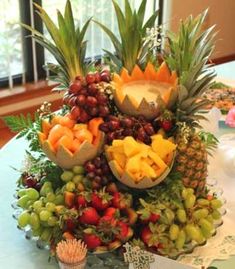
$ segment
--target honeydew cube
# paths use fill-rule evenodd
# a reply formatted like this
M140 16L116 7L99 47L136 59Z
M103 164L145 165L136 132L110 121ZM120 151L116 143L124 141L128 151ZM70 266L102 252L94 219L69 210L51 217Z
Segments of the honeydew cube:
M149 150L148 154L149 156L159 168L161 168L165 169L167 166L165 162L159 157L159 155L151 150Z
M123 169L125 166L126 162L126 158L124 154L117 152L114 151L112 154L113 159L116 160L116 161Z
M141 144L136 141L133 137L130 136L126 137L123 141L124 143L123 144L124 152L127 157L132 157L134 155L139 154L137 153L141 152L141 146L140 146Z

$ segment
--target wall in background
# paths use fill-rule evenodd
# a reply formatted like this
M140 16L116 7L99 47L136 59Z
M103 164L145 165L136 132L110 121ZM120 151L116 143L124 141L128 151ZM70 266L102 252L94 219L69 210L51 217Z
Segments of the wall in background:
M235 57L235 33L234 29L235 13L235 0L185 0L164 0L164 17L165 27L174 31L177 31L180 19L184 19L191 14L195 16L200 13L208 7L209 7L209 14L206 23L205 28L216 23L216 30L219 31L217 38L216 48L212 58L220 58L232 55Z

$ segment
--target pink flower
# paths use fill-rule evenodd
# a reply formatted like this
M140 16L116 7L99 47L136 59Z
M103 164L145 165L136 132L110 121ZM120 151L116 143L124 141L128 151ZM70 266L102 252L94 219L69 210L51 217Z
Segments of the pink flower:
M225 124L232 128L235 128L235 106L233 106L229 111L226 118Z

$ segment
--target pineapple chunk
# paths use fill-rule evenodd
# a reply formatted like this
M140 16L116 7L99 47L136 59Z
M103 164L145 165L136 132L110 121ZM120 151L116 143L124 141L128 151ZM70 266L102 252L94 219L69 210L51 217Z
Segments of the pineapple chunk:
M124 143L123 144L124 152L127 157L132 157L134 155L139 154L137 153L141 152L141 144L136 141L133 137L129 136L127 136L123 141Z
M124 172L120 165L117 163L118 162L114 160L113 163L113 165L115 169L119 176L122 176Z
M176 145L170 141L162 138L160 135L156 135L151 145L153 150L158 154L161 159L165 159L168 154L171 153L176 149Z
M151 178L155 178L156 176L155 170L144 160L142 160L141 163L141 169L144 175L146 175L146 176Z
M134 156L130 158L129 158L126 164L126 170L131 173L135 173L140 171L140 167L141 163L140 160L141 162L141 156L142 158L141 154L138 154Z
M143 158L147 158L148 156L148 152L150 148L150 146L144 144L140 144L141 148L141 150L140 154L141 154Z
M145 163L146 161L148 165L152 166L153 162L154 163L152 159L148 157L146 158L145 159Z
M117 153L124 154L124 151L123 146L109 146L107 149L107 151L113 153L113 152Z
M126 162L126 158L124 154L120 153L114 151L112 154L113 159L116 160L119 165L123 168L125 167Z
M123 140L117 139L115 140L113 140L112 145L112 146L117 147L122 147L123 145Z
M148 154L149 156L159 168L161 168L165 169L167 166L165 162L159 157L159 155L151 150L149 150Z

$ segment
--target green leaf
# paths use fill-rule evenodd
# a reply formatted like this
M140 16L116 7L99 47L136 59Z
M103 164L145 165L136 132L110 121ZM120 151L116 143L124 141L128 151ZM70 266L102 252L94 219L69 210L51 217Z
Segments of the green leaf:
M145 25L144 25L142 30L143 34L146 33L147 28L151 28L154 27L155 22L157 17L159 14L159 10L155 11L153 15L146 21Z
M143 25L145 13L147 0L143 0L140 5L138 11L138 16L140 23L140 25Z
M25 116L22 114L21 114L17 116L8 116L2 117L2 118L5 123L10 129L12 132L16 132L16 133L21 131L25 129L32 128L33 124L30 113L29 113Z

